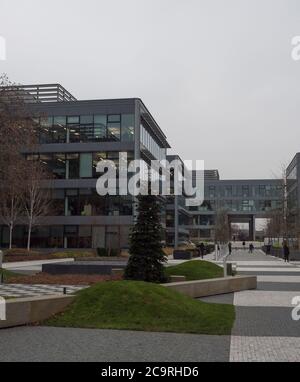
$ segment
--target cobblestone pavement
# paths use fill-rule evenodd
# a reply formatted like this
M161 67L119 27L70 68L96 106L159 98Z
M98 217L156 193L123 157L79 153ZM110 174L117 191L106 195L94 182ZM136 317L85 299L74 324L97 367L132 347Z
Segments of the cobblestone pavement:
M63 285L48 285L38 284L34 285L22 284L0 284L0 296L3 297L9 296L10 297L33 297L38 296L59 294L63 294L64 288L66 288L66 293L71 294L76 292L86 287L85 286Z
M256 250L254 254L250 254L246 251L241 250L234 253L228 259L237 263L238 274L251 274L258 275L258 286L257 290L239 292L234 294L234 304L236 308L236 319L232 333L230 353L230 361L300 361L300 321L292 320L292 311L294 307L292 303L292 298L300 295L300 268L295 264L285 263L280 259L265 255L262 251Z
M38 327L20 327L18 328L4 329L0 330L0 361L21 362L67 362L86 362L90 361L97 362L196 362L225 362L229 360L230 342L230 336L218 336L166 333L154 333L135 331L128 331L70 328Z

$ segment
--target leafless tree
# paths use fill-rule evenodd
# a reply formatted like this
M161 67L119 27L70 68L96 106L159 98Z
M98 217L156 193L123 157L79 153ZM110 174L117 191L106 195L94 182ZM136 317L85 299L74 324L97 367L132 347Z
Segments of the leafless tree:
M228 215L228 211L225 209L217 209L215 217L215 241L220 243L223 244L228 242L229 238L229 228Z
M19 219L24 211L22 200L23 183L22 178L22 170L24 167L24 161L21 157L17 162L8 164L7 170L7 174L5 178L5 185L2 187L0 187L0 216L3 223L8 226L9 232L9 249L13 248L12 247L13 231L16 224Z
M26 223L28 227L27 250L29 251L31 246L31 239L32 229L36 226L40 225L42 221L43 217L48 216L52 209L52 203L51 201L49 183L47 184L47 188L43 188L42 185L49 177L45 169L41 166L39 161L28 161L28 164L26 174L26 179L24 179L24 184L23 203L25 211L26 219Z
M25 160L21 150L31 147L35 144L36 135L34 125L24 98L16 86L9 81L6 75L1 75L0 78L0 182L0 222L8 226L9 230L9 247L12 247L13 230L22 213L22 187L23 183L22 178L22 173L25 166Z

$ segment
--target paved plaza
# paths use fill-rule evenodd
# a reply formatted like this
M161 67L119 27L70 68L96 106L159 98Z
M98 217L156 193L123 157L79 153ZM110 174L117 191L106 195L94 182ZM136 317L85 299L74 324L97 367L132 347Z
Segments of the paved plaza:
M282 260L265 255L262 251L256 250L254 255L242 250L236 250L228 260L237 263L238 274L258 274L258 290L240 292L203 298L201 300L208 302L234 304L236 311L236 319L231 336L216 336L168 333L151 333L127 331L39 327L22 327L0 330L1 345L0 350L0 361L166 361L300 361L300 321L292 320L292 298L300 295L300 267L296 264L286 264ZM51 286L52 291L48 289L50 286L33 286L45 291L61 293L62 286ZM28 286L19 286L25 290ZM31 289L26 292L32 293ZM13 288L18 286L7 286Z

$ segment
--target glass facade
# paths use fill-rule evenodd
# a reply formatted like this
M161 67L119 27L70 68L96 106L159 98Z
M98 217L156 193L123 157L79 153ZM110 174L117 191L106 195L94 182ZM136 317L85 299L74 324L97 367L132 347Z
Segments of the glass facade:
M40 160L41 162L54 179L69 179L92 178L98 178L100 174L96 171L98 162L108 159L114 162L118 175L119 159L119 151L113 152L105 152L83 153L66 153L32 154L27 156L27 160ZM128 162L134 158L134 153L130 151L127 155Z
M158 160L162 160L166 158L166 149L160 147L160 146L149 132L144 126L141 122L140 129L140 137L142 146L148 150L153 156L155 158Z
M134 114L92 114L90 115L66 116L53 116L36 118L36 123L40 126L38 134L40 144L56 143L79 143L90 142L113 141L134 142Z

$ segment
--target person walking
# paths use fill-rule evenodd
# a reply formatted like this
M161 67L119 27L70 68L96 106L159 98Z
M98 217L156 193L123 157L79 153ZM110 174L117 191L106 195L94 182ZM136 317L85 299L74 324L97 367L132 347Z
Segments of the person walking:
M285 262L289 262L289 258L290 252L289 247L287 241L284 241L283 246L283 250L284 260Z
M200 255L203 260L205 252L205 247L203 242L201 242L199 246L200 251Z
M242 244L243 246L244 251L246 248L246 246L245 248L246 244L244 240Z
M228 244L229 255L231 255L232 251L232 245L230 241Z
M252 243L250 243L249 246L249 253L253 254L251 253L253 253L254 247Z

